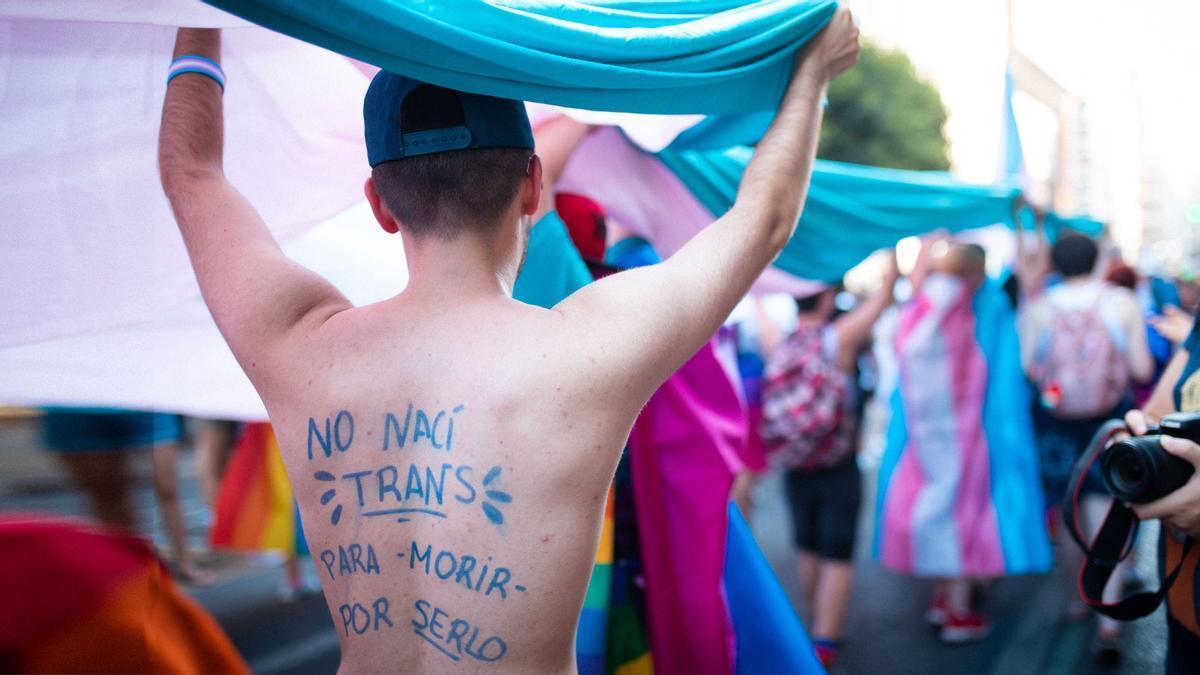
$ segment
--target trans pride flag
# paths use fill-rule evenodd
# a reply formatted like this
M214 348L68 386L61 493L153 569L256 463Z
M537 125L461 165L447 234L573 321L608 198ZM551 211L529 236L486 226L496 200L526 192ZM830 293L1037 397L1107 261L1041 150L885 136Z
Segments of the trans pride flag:
M983 578L1048 571L1051 561L1036 450L1030 416L1030 393L1021 368L1013 311L1001 288L988 282L977 291L956 278L934 273L901 313L894 343L900 372L895 390L890 395L892 414L879 476L874 551L881 564L897 572L928 577Z

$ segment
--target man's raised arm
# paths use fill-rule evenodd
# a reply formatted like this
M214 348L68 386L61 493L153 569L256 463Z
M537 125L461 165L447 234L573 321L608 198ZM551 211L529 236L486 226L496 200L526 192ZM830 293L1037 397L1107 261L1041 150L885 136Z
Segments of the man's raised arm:
M183 237L204 298L220 330L248 374L254 379L253 363L270 359L281 341L298 327L315 326L350 303L328 282L285 257L253 206L228 182L223 173L223 133L222 86L214 76L188 71L171 79L164 102L158 149L160 178ZM199 70L206 70L205 59L217 65L220 60L220 33L216 30L182 28L178 33L173 57L198 56Z
M800 57L792 80L770 128L757 147L742 179L734 206L724 216L698 234L666 262L614 275L588 286L556 307L565 317L585 326L578 344L615 369L616 400L644 401L660 384L710 338L762 272L773 261L792 236L805 198L815 157L822 114L822 101L828 82L855 64L859 53L858 32L847 10L840 10Z

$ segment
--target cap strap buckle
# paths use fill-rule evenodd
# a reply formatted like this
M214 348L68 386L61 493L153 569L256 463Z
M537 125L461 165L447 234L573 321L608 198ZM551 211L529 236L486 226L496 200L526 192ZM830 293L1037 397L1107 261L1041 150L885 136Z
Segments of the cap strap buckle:
M404 157L406 157L463 149L470 146L472 136L470 130L465 125L447 128L405 133L401 138Z

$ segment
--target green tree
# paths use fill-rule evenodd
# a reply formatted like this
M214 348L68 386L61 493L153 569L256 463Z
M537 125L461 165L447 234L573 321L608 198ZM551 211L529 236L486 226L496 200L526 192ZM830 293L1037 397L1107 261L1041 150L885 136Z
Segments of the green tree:
M886 50L864 43L859 63L832 83L828 91L828 104L821 133L818 156L827 159L881 167L922 170L945 170L949 168L948 145L943 130L947 115L938 90L918 77L910 60L901 52Z

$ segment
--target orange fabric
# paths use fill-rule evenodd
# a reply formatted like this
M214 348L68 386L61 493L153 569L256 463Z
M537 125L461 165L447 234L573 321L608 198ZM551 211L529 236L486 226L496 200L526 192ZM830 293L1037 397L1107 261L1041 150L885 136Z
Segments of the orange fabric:
M1200 562L1200 545L1194 545L1182 567L1178 576L1168 592L1167 600L1169 613L1177 622L1195 635L1200 636L1200 626L1197 615L1195 592L1195 581L1197 566ZM1171 570L1179 563L1183 546L1164 525L1164 530L1161 535L1165 542L1166 551L1165 570Z
M179 591L156 562L150 562L142 573L125 580L116 586L101 609L75 624L48 637L30 650L19 670L38 673L76 673L109 672L182 674L223 673L248 673L249 669L218 625L200 606Z
M259 550L266 525L265 519L270 505L270 495L266 479L266 467L263 461L262 447L264 436L271 427L265 423L247 424L233 451L232 458L221 481L216 506L216 519L210 531L210 543L215 547L243 550Z
M232 548L259 548L266 525L264 515L270 508L270 496L267 482L261 479L254 481L243 497L242 507L244 515L236 520L233 529L233 537L229 543Z
M181 592L145 541L68 522L55 521L34 515L0 519L0 569L5 585L0 597L0 623L8 627L0 638L0 672L57 673L248 673L248 668L219 626L198 604Z

